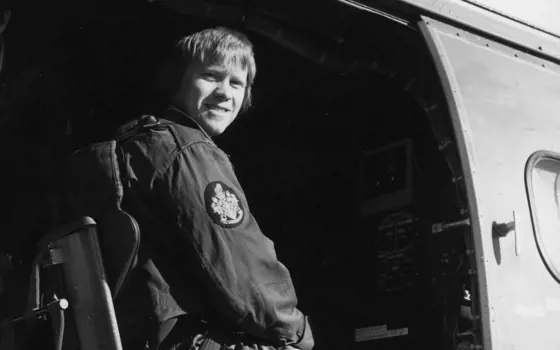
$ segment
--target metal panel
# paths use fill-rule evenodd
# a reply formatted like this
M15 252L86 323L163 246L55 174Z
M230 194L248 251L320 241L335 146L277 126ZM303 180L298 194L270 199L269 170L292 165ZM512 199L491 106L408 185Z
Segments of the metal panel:
M556 60L560 60L560 39L559 37L536 30L524 24L517 22L476 5L460 0L398 0L402 3L408 3L431 17L440 18L486 34L514 45L520 46L537 54L544 55ZM515 3L520 2L520 0L511 0L510 2Z
M523 1L501 0L463 0L483 7L495 12L499 13L534 27L541 29L557 36L560 36L560 6L560 2L556 0L541 0Z
M526 161L537 150L560 151L560 98L560 75L556 66L486 39L454 28L430 18L424 18L423 31L437 65L446 92L461 153L470 203L471 219L477 257L480 288L484 343L484 349L549 350L560 349L560 338L556 332L560 323L560 286L547 269L540 256L533 234L524 178ZM514 230L501 239L493 235L493 223L514 225Z

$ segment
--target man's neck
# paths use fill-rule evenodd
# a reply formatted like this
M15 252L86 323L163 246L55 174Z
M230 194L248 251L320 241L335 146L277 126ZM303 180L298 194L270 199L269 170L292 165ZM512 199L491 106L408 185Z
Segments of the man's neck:
M196 120L186 113L186 112L172 104L168 107L168 109L173 111L190 120L199 128L210 141L214 142L212 138Z

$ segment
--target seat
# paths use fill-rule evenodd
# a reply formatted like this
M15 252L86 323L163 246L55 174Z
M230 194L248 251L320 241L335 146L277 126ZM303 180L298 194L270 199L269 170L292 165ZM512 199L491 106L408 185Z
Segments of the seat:
M82 217L65 225L59 226L41 239L37 256L34 261L31 275L27 309L24 315L7 323L0 328L6 334L20 323L30 330L25 333L32 338L35 331L34 323L48 314L52 323L56 349L62 349L63 345L89 350L105 349L110 350L122 350L113 301L119 294L136 263L140 240L139 229L135 219L125 212L117 209L103 213L96 221L88 217ZM41 279L54 277L53 273L45 274L43 270L56 266L61 266L52 271L62 272L61 289L54 286L59 282L42 284ZM66 317L67 299L70 305L71 318ZM42 300L45 291L53 300ZM10 347L13 342L9 338L5 346ZM49 291L43 290L43 286L53 288ZM54 289L62 292L53 294Z
M116 209L105 213L97 220L98 236L99 244L105 269L107 282L111 291L114 300L118 297L131 273L136 264L140 243L140 232L139 227L135 219L123 210Z

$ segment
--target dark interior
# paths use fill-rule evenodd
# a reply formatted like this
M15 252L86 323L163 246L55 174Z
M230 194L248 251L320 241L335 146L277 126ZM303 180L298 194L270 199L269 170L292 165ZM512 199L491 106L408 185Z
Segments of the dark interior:
M261 56L257 89L261 89L254 112L239 119L219 142L230 153L255 215L265 233L275 241L279 256L291 270L301 301L301 306L315 322L319 349L349 348L353 345L356 328L386 324L391 329L409 328L409 336L356 344L363 349L411 349L420 345L437 349L444 349L444 302L461 296L461 281L442 278L442 273L450 273L460 265L459 260L441 264L441 256L449 249L461 250L462 238L454 234L443 239L431 236L431 224L453 220L459 217L451 177L429 127L427 118L398 85L378 75L365 73L347 74L327 71L288 52L262 45L271 56ZM400 160L388 157L373 165L376 169L373 178L364 178L364 152L406 139L413 139L413 183L412 200L408 205L387 210L381 205L374 215L362 215L360 209L365 187L377 184L377 192L392 193L395 183L405 176L406 169L399 168ZM409 233L399 233L401 242L382 236L378 229L382 222L399 223L403 217L416 218L416 224L406 226ZM393 273L395 291L387 292L379 277L387 265L404 270ZM410 259L396 258L387 264L377 258L379 251L400 251L405 245ZM409 288L398 289L409 283Z
M457 321L466 267L462 255L464 244L461 232L432 235L432 224L459 219L455 187L424 112L397 81L377 72L342 64L329 67L314 61L312 54L296 53L261 33L227 21L174 12L154 5L129 8L98 8L84 1L84 8L73 8L77 16L56 15L56 9L35 5L52 17L28 13L24 19L15 15L6 40L18 59L8 57L7 64L19 73L29 66L40 67L41 72L34 104L25 103L25 114L33 117L15 120L0 127L2 145L21 145L17 155L2 153L18 170L55 160L63 154L97 138L133 116L158 110L152 84L154 71L166 47L179 35L212 25L225 24L244 31L255 44L258 70L254 93L254 108L235 122L226 133L215 140L231 157L253 212L265 234L275 241L278 257L290 268L299 297L301 309L311 317L318 349L449 349ZM404 34L382 19L347 9L338 13L346 25L338 27L345 40L337 46L339 56L406 63L425 59L427 55L419 33ZM8 193L3 200L15 203L3 223L5 233L16 228L23 234L15 238L4 235L4 246L15 254L48 224L49 185L56 181L56 174L46 170L5 175L3 181L20 184L26 193ZM297 39L313 37L317 47L329 47L336 36L332 25L337 7L332 5L320 24L308 7L299 12L268 2L259 9L276 14L274 21L286 17L284 25L299 29ZM361 202L402 189L410 190L410 202L397 206L377 205L373 213L363 214ZM355 329L381 325L391 329L407 329L407 335L355 342ZM368 162L367 153L406 139L412 140L411 167L403 165L404 153L395 148ZM37 215L26 227L17 226L18 218ZM251 2L237 2L238 8L250 8ZM406 185L406 176L412 176L412 187Z

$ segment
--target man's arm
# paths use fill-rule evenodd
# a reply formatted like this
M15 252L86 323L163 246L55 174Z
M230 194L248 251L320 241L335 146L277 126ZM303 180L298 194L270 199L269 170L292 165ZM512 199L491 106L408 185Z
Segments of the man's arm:
M249 210L245 196L225 154L209 143L201 142L186 147L154 180L154 190L166 221L194 266L190 266L188 270L196 270L202 283L202 294L218 314L253 336L271 341L275 345L289 345L306 350L313 348L313 338L307 319L297 308L297 299L290 275L286 267L277 260L272 241L263 235Z

